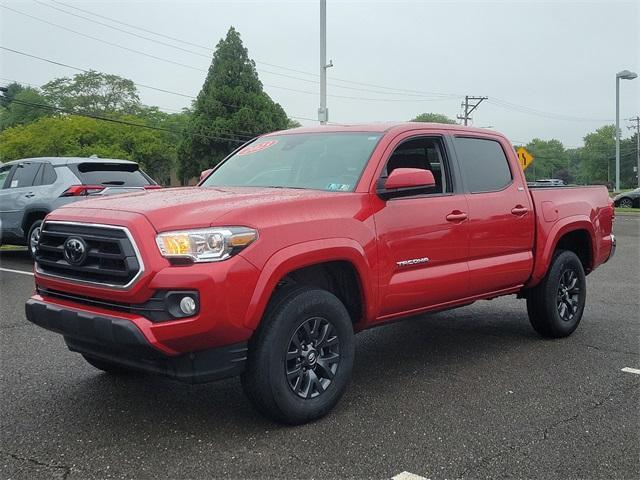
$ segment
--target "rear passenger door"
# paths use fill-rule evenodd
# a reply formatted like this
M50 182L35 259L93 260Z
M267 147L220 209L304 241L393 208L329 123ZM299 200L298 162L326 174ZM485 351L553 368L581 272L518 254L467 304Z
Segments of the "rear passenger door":
M390 146L385 154L385 163L378 180L378 185L383 185L389 173L396 168L417 168L431 170L436 181L436 187L385 200L375 197L376 207L375 220L378 242L380 281L380 304L379 319L410 312L464 298L467 293L468 269L467 265L468 237L467 222L465 218L467 203L464 193L454 185L450 159L444 137L432 134L418 135L412 131L397 138Z
M477 295L501 290L524 283L529 278L533 266L534 214L530 196L525 188L520 171L514 171L514 166L510 165L507 155L507 149L512 149L511 145L497 137L456 136L453 140L468 202L469 214L469 295Z

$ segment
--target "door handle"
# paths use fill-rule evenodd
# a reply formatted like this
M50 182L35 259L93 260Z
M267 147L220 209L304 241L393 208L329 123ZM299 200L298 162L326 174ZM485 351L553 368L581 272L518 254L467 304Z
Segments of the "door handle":
M26 196L24 197L29 198L33 197L37 194L31 193L29 193L24 195Z
M515 207L511 210L511 213L518 216L520 216L524 215L528 212L528 208L519 205Z
M458 210L455 210L446 216L446 220L450 222L459 222L463 221L467 219L467 214Z

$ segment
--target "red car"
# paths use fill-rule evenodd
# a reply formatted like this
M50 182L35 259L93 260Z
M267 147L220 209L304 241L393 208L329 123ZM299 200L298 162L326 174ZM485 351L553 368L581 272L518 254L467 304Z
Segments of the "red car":
M501 133L442 124L406 123L390 125L328 126L290 130L265 135L240 148L218 165L197 187L160 190L87 200L63 207L46 216L37 250L35 272L37 292L25 304L28 320L63 335L68 347L99 369L112 373L136 370L158 373L189 382L202 382L240 374L245 391L260 411L277 421L299 424L321 417L335 406L349 382L354 358L354 333L400 317L468 305L478 300L513 294L525 299L532 327L543 337L567 337L579 326L586 299L586 275L611 257L616 247L612 229L614 210L605 187L568 187L529 189L511 143Z

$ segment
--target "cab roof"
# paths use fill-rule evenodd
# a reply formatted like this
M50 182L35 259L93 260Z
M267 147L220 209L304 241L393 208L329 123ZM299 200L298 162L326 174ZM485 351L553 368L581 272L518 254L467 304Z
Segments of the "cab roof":
M454 124L449 124L422 122L375 122L371 123L345 125L337 124L321 125L309 127L301 127L269 133L264 136L275 135L306 133L337 132L369 132L392 133L396 134L418 129L425 130L448 130L453 132L466 133L475 133L490 134L495 136L504 137L504 135L493 130L477 128Z

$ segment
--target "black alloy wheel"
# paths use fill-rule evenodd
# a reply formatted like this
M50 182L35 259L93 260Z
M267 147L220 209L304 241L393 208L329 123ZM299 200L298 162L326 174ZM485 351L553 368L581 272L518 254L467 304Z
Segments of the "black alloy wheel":
M285 360L287 382L295 394L304 399L314 398L324 393L330 385L338 369L340 360L340 343L334 327L327 319L320 317L314 317L308 319L296 329L289 342Z
M572 321L579 307L580 291L578 273L571 269L567 269L562 274L558 285L557 300L557 304L558 314L563 321L568 322Z

